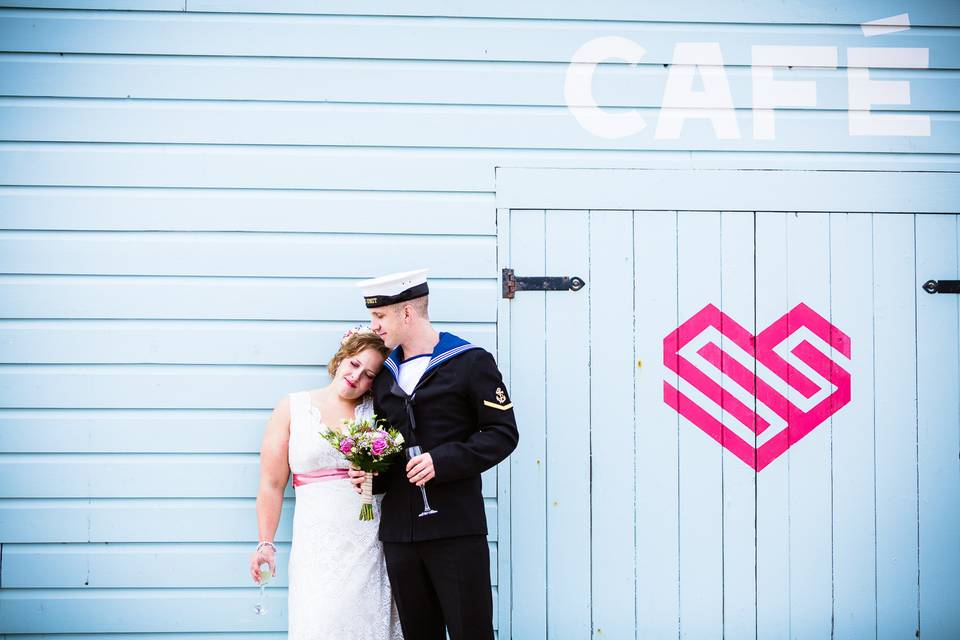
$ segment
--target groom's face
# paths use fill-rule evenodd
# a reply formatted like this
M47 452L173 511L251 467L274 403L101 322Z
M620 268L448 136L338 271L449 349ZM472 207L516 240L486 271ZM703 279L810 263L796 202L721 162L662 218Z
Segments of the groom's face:
M402 331L404 326L402 310L403 304L398 304L370 309L371 321L371 329L378 334L387 346L392 349L398 346L402 341Z

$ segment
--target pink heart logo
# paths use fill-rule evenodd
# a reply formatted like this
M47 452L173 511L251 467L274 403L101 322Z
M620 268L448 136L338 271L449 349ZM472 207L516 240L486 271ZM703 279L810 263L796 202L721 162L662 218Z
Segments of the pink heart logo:
M759 472L849 402L851 398L851 378L849 373L806 339L801 339L789 352L833 387L833 391L805 411L755 373L760 364L808 401L825 388L786 361L775 349L799 330L806 329L836 352L850 359L851 343L849 336L802 302L755 336L710 303L664 338L664 364L704 397L750 430L757 445L736 433L712 414L708 407L699 404L664 380L664 401L691 422L752 468ZM682 349L712 327L754 361L753 370L712 341L706 341L696 351L704 363L717 370L785 423L785 427L771 437L761 436L772 426L769 421L681 354Z

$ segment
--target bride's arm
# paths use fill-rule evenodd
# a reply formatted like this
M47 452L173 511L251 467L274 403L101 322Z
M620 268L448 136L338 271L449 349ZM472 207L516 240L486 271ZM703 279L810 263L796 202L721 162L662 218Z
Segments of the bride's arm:
M266 428L261 447L260 458L260 482L256 502L256 507L259 541L273 543L280 517L284 492L289 476L288 450L290 429L290 415L289 396L285 396L274 409ZM256 583L259 579L259 565L264 562L268 563L272 574L276 573L276 550L267 544L258 548L252 555L250 565L251 575Z

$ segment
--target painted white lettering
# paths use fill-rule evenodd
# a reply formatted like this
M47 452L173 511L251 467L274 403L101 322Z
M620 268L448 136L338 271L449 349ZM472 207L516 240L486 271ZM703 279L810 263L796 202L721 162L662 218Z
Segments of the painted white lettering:
M905 13L862 23L860 24L864 37L872 37L904 31L910 29L909 13Z
M711 121L716 136L721 139L738 139L740 134L719 42L706 43L678 43L675 47L655 134L656 139L679 139L686 119L707 119ZM703 91L693 91L695 73L700 74L703 84Z
M880 104L910 104L910 89L908 81L882 81L869 79L869 67L896 68L929 68L929 50L925 48L849 48L848 53L848 88L849 134L861 136L867 135L888 136L931 136L930 116L898 114L871 114L871 107Z
M586 130L600 137L611 139L621 138L638 133L646 127L645 119L635 110L612 112L601 110L593 96L592 83L597 64L611 60L620 60L632 65L636 65L646 53L645 49L635 42L626 38L615 36L593 38L575 52L567 69L564 89L566 105L577 120Z
M774 68L805 67L836 68L838 57L837 48L828 46L752 46L753 125L753 134L755 139L771 140L775 138L775 108L784 106L797 107L816 107L817 102L815 81L774 80Z

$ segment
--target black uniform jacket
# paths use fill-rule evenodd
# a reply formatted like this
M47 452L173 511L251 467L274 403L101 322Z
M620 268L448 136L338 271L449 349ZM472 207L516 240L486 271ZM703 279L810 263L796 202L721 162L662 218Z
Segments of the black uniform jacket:
M430 505L438 513L420 518L423 504L420 489L406 478L406 458L398 456L389 470L379 475L374 484L375 493L385 492L381 509L380 540L387 542L408 542L487 533L480 474L506 458L518 444L518 432L511 401L491 353L443 331L426 370L410 397L397 385L398 369L403 357L402 348L396 348L373 384L374 406L377 415L401 431L408 444L418 444L432 457L436 477L425 485Z

